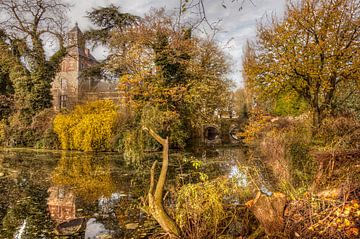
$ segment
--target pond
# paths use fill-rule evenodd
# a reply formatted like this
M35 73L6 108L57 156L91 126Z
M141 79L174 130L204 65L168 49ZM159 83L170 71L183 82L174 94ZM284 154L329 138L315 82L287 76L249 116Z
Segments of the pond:
M0 149L0 238L14 238L18 239L33 238L57 238L55 229L58 224L73 219L84 219L83 229L67 238L147 238L155 232L160 230L156 222L149 217L142 208L148 191L149 183L149 172L153 161L162 159L160 153L147 154L145 160L136 165L127 163L120 153L97 153L93 154L76 152L58 151L43 151L12 149ZM206 149L195 152L177 153L171 153L166 188L166 194L165 199L172 200L172 196L180 185L197 182L205 175L210 179L223 175L231 177L236 167L236 162L245 160L243 150L237 146L230 148ZM167 202L170 206L172 202Z

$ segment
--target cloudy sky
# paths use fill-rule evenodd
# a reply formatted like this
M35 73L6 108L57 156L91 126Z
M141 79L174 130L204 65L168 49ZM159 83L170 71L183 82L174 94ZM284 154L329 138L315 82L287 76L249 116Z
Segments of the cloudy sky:
M245 0L242 10L238 11L242 0L235 0L232 4L232 0L204 0L205 5L209 21L214 22L220 19L222 20L219 26L221 30L216 37L217 41L225 47L225 51L231 56L233 65L233 72L230 77L235 81L237 86L242 86L241 63L243 53L243 49L247 39L254 39L256 34L256 23L266 14L270 15L275 14L281 17L284 11L286 0L252 0L253 4L249 0ZM91 25L85 16L87 11L90 11L92 8L112 4L120 6L122 11L137 15L142 16L152 8L156 8L165 7L169 12L173 11L179 4L179 0L92 0L68 0L74 5L71 9L70 16L72 23L78 22L80 28L84 30L88 29ZM104 58L104 50L95 51L94 55L99 59ZM226 8L222 7L222 2L226 3Z

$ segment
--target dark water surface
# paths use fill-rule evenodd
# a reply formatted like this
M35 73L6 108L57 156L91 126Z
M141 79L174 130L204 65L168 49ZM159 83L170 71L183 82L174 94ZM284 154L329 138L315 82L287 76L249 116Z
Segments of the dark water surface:
M143 162L138 165L128 164L119 153L102 153L92 154L75 152L55 151L14 150L0 149L0 238L30 239L35 238L67 238L57 236L54 229L59 223L78 218L85 218L83 229L68 238L145 238L159 230L157 224L141 209L149 187L149 171L153 160L161 160L161 153L148 154ZM220 148L216 149L200 150L196 153L175 153L171 154L166 188L167 194L166 198L169 205L173 202L173 194L182 184L198 182L201 175L206 174L210 179L224 175L228 176L234 174L235 161L244 159L242 150L238 148Z

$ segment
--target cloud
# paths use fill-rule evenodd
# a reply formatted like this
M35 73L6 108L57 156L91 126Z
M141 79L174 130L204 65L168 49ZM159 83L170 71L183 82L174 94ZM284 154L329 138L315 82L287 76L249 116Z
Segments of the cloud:
M233 72L230 76L236 83L237 86L242 86L241 65L243 54L243 50L247 40L254 40L256 36L256 25L266 13L271 14L273 13L282 17L285 7L285 0L252 0L253 4L248 0L243 3L243 8L239 10L241 1L223 0L227 8L222 7L222 0L204 0L208 18L210 22L214 22L221 18L222 20L220 25L221 31L217 34L216 39L222 45L226 45L225 50L232 58L233 62ZM142 16L152 8L157 8L164 7L170 11L174 10L179 4L179 0L158 1L160 0L121 0L77 0L73 6L69 15L72 23L78 22L79 26L84 30L89 28L92 25L86 17L86 12L94 8L111 4L120 5L122 11L131 13L137 15ZM96 57L104 58L103 50L94 53ZM75 1L66 0L71 3Z

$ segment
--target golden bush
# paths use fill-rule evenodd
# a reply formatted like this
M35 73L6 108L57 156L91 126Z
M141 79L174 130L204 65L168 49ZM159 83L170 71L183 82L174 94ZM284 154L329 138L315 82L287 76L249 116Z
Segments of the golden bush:
M54 122L54 130L57 134L61 143L61 147L64 149L91 151L105 151L111 149L112 145L112 140L114 136L114 127L117 117L117 107L111 100L100 100L87 103L86 105L77 106L74 110L67 114L60 114L55 117Z
M176 221L186 238L216 238L216 236L219 232L222 221L227 218L226 211L223 200L224 196L229 193L229 189L226 184L226 181L206 181L202 183L194 184L189 184L182 187L178 193L176 208Z

